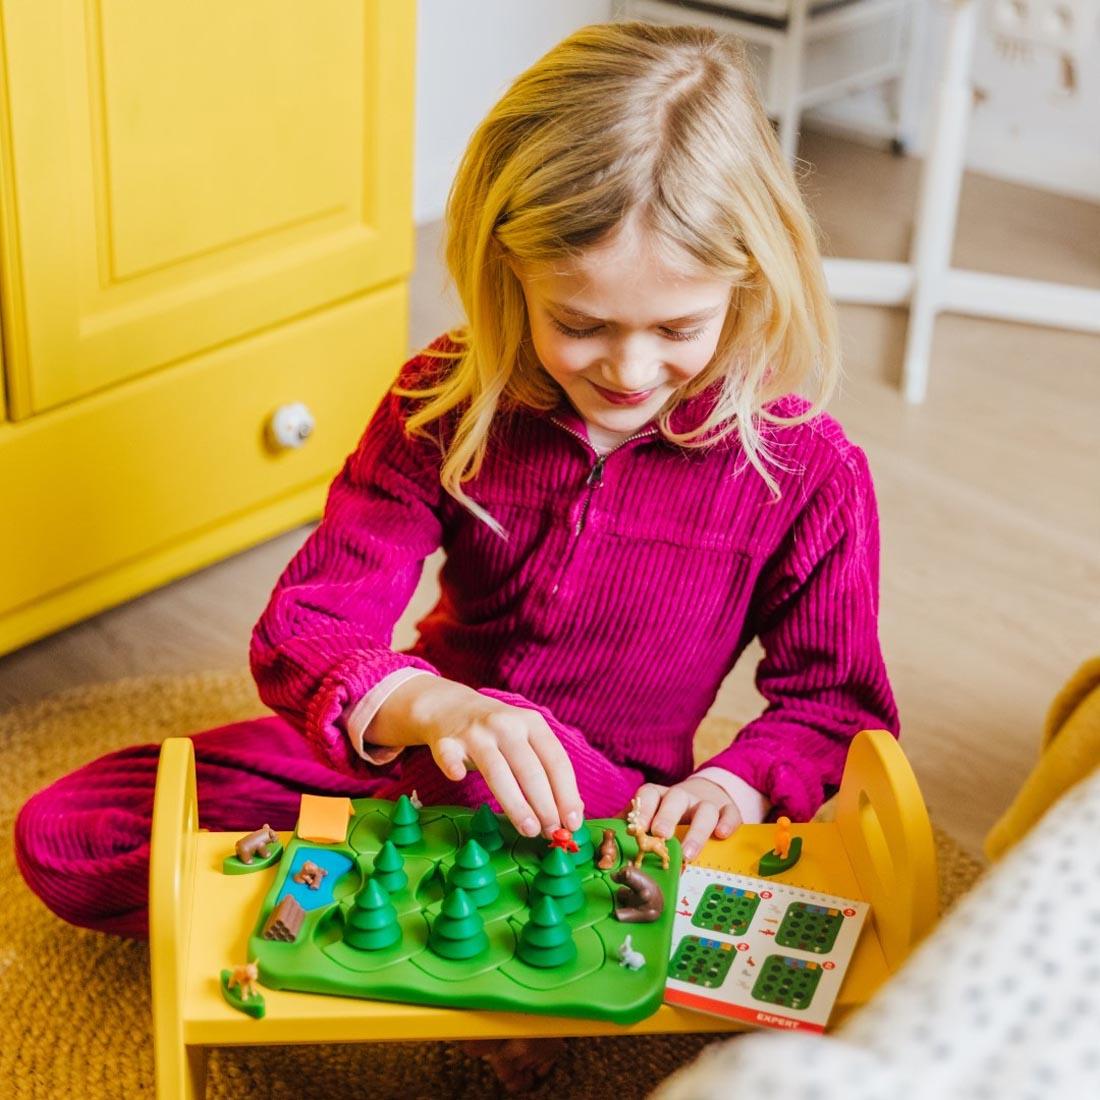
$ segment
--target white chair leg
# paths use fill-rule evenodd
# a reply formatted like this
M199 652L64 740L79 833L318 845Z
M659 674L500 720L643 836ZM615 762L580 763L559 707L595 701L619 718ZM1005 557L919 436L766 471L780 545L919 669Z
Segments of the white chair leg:
M804 64L804 54L809 0L791 0L786 39L782 49L782 78L780 88L781 99L778 120L778 133L781 149L788 161L793 162L796 157L800 125L802 84ZM775 56L779 56L778 49Z
M903 59L901 73L895 84L893 99L893 119L895 127L893 151L900 154L912 149L917 143L919 122L923 107L918 101L920 86L920 60L923 50L926 16L924 0L910 0L906 8L901 48Z
M926 396L934 319L940 308L946 273L950 262L964 162L967 125L971 106L970 67L976 28L977 0L954 0L931 140L921 176L913 254L914 284L902 378L905 399L920 404Z

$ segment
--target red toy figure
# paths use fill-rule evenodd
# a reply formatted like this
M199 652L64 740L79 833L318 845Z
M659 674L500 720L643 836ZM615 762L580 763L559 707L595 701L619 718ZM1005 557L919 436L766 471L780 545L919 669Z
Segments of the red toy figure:
M552 848L557 847L568 853L576 853L579 849L578 845L574 840L570 831L565 828L560 828L552 831L549 847Z

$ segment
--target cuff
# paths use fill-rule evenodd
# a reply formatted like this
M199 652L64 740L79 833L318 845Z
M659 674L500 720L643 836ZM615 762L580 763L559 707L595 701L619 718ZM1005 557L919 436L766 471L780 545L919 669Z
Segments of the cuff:
M763 794L740 777L722 767L708 766L700 769L692 774L696 777L707 779L722 788L731 798L739 812L743 824L758 824L764 821L770 809L770 804Z
M363 740L370 724L383 704L396 689L410 679L422 675L432 675L427 670L409 667L394 671L385 677L353 705L345 708L343 721L353 748L358 755L369 763L378 766L390 763L403 751L404 746L377 746Z

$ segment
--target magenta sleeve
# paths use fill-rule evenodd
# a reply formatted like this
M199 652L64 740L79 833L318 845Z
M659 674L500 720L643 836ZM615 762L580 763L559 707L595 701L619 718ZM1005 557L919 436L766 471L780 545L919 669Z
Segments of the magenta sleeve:
M354 751L340 721L347 707L364 696L387 675L406 666L436 672L426 661L391 649L393 628L415 591L425 560L441 543L442 490L439 479L440 457L438 444L406 435L401 400L390 392L382 401L357 448L330 487L322 520L284 571L251 637L250 664L262 700L303 732L330 764L347 773L367 767Z
M700 765L723 767L766 795L777 812L798 821L807 821L839 784L851 738L863 728L884 728L897 735L899 728L897 710L885 668L878 636L878 523L873 487L864 455L854 448L810 499L780 549L765 568L755 593L753 616L765 653L756 673L756 684L769 705L761 716L745 725L731 745Z

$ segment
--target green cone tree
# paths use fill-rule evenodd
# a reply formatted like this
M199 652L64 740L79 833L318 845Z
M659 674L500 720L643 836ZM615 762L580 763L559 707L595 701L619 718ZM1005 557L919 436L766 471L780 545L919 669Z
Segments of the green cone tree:
M390 894L396 893L405 887L408 882L408 875L403 871L404 859L391 840L386 840L376 856L374 861L372 878L376 881Z
M570 856L560 848L555 847L548 851L540 864L540 868L531 885L529 902L533 910L543 898L551 897L563 914L568 915L582 909L584 902L582 884L576 868Z
M399 847L405 847L416 843L422 839L422 833L419 821L419 811L415 808L407 795L401 795L397 801L391 815L391 826L388 839L395 845Z
M445 897L439 914L432 924L429 937L429 949L445 959L460 960L472 958L488 948L488 937L484 930L484 922L479 912L461 887L456 887Z
M575 866L579 867L586 864L592 864L594 857L594 849L592 839L586 824L582 822L581 826L572 834L573 840L578 846L578 851L569 854Z
M502 848L504 842L498 817L490 809L488 803L482 803L475 812L472 822L471 835L487 853L492 853Z
M371 877L356 896L354 904L348 916L343 938L345 943L360 950L377 950L391 946L400 940L402 934L395 910L385 890Z
M455 861L447 877L448 888L462 888L475 907L481 908L496 900L500 892L500 888L490 861L490 857L476 839L470 838L456 854Z
M529 919L521 931L517 947L517 956L529 965L541 968L559 967L571 963L577 956L577 949L572 937L572 931L561 909L551 897L543 897L532 910Z

